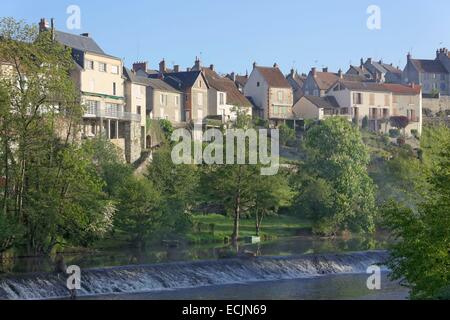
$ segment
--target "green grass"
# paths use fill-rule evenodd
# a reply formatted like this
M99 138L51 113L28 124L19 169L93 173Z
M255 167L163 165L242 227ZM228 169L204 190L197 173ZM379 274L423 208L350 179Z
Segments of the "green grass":
M188 240L193 243L227 242L229 239L233 229L233 218L215 214L210 215L197 215L193 217L194 225L193 229L188 235ZM270 240L279 238L296 236L303 230L310 230L311 224L307 221L291 216L276 216L265 218L262 225L260 236L265 240ZM240 222L240 237L243 238L251 236L255 236L256 232L255 227L255 222L253 218L249 219L242 218Z

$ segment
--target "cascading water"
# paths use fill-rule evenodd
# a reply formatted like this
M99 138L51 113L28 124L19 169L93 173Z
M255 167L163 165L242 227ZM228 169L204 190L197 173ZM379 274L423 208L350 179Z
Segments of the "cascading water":
M264 281L285 280L319 276L328 274L365 273L369 266L384 262L388 257L388 253L384 251L371 251L358 253L340 254L309 255L290 257L265 257L257 258L175 263L133 266L83 270L81 278L81 288L78 292L78 296L88 296L137 293L208 286ZM65 277L52 274L32 274L19 277L8 277L0 278L0 299L48 299L65 298L69 296Z

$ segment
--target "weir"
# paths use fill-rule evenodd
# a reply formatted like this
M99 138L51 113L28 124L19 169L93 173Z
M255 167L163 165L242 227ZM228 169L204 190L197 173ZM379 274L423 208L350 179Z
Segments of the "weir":
M82 270L81 281L81 288L78 292L78 296L91 296L140 293L169 290L254 282L296 279L334 274L366 273L368 266L383 263L389 256L387 251L370 251L364 252L341 254L327 254L281 257L262 257L258 258L187 262L132 266ZM9 299L18 300L27 299L31 300L69 298L65 277L52 274L43 273L18 276L12 276L0 277L0 299Z

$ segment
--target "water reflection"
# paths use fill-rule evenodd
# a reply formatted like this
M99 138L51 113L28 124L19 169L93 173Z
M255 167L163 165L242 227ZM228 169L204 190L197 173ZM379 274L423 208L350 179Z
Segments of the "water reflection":
M213 245L193 245L181 244L177 247L160 245L141 250L134 248L126 247L82 253L64 253L64 260L67 265L79 265L82 269L91 268L98 268L129 265L149 264L180 261L205 260L227 258L236 254L235 248L221 244ZM256 244L250 244L240 243L238 250L239 254L244 255L271 256L283 256L318 253L330 253L386 249L389 243L389 238L379 236L374 238L332 239L324 239L313 237L302 237L290 238ZM0 262L0 273L23 273L52 272L55 267L55 257L19 257L11 253L3 256Z

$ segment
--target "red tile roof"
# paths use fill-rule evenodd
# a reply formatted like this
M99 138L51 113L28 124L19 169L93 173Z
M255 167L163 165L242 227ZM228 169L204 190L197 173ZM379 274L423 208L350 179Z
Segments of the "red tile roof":
M291 88L291 86L284 76L283 74L278 67L264 67L256 66L255 69L259 71L263 78L266 80L270 87L281 88Z
M393 93L396 94L400 94L409 95L413 94L415 95L419 95L422 89L420 85L409 86L400 84L383 84L383 86Z

